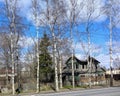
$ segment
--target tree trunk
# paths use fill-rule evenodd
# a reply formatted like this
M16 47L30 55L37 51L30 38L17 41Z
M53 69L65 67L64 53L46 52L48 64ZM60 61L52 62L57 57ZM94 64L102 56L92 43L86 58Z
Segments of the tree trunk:
M57 63L57 56L56 51L57 53L57 49L56 46L57 48L56 44L56 40L54 32L52 32L53 42L53 58L54 62L53 60L55 67L54 66L55 70L55 90L58 91L59 91L58 84L58 69L57 66L58 68Z
M110 44L109 48L110 56L110 86L113 86L113 79L112 66L113 61L112 56L112 17L110 13L110 19L109 17L110 21ZM110 11L112 11L111 9Z
M64 87L62 85L62 56L60 56L59 67L60 75L59 80L60 78L60 88Z
M38 33L39 35L38 31L38 27L36 28L37 36L37 94L40 90L40 80L39 82L40 78L40 73L39 60L39 38Z
M6 89L8 86L8 60L9 56L6 60Z
M15 92L15 87L14 82L15 84L14 79L15 75L14 72L15 74L14 70L15 72L14 63L14 53L13 55L14 51L13 38L12 31L11 34L11 57L12 69L12 90L13 92L12 93L14 96Z
M73 52L73 48L72 51L72 84L73 88L75 88L75 84L74 71L74 64L73 57L74 53Z

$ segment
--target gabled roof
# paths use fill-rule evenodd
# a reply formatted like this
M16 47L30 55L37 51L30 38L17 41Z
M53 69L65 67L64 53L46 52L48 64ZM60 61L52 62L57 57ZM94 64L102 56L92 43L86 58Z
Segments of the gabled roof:
M74 61L74 63L83 64L87 65L85 64L87 64L87 60L80 60L75 56L73 56L73 61L74 60L76 60L76 62ZM93 63L96 64L101 63L99 61L94 58L89 56L88 59L89 57L89 62L91 59ZM70 57L66 62L65 64L69 64L69 61L72 60L72 57Z
M75 56L73 56L73 61L74 60L75 60L77 61L73 63L86 64L87 64L87 62L82 60L80 60ZM69 64L69 61L72 60L72 57L70 57L66 62L65 64Z
M94 58L89 56L88 59L89 57L89 62L91 58L92 62L97 63L97 64L100 63L99 61Z

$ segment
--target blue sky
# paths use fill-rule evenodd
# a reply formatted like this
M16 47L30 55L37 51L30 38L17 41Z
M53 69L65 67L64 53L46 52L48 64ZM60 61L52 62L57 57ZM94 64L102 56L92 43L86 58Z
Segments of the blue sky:
M103 14L96 19L97 20L92 20L93 26L91 28L91 38L90 36L91 42L91 55L98 59L101 63L102 66L106 66L108 69L109 65L109 46L108 48L109 40L109 35L108 24L109 22L105 14ZM31 0L21 0L20 2L20 6L22 6L21 11L22 15L26 18L24 22L26 22L30 24L29 28L30 29L25 32L26 36L22 37L23 40L24 38L24 42L20 42L22 46L27 47L31 46L34 42L32 38L36 36L34 24L32 19L31 10L29 9L31 5ZM103 7L106 0L95 0L95 7L96 9L92 17L93 18L97 16L101 12L100 7ZM74 46L76 54L77 57L82 59L83 55L83 49L80 42L74 42ZM80 24L77 28L80 32L84 32L85 30L85 25L82 21L82 25L80 22ZM82 11L81 18L82 16L83 20L86 20L86 11L87 13L86 6ZM118 41L114 41L114 44L117 44L114 46L116 50L120 48L120 38ZM86 51L87 49L87 41L86 36L82 34L82 38L83 42L86 47ZM113 58L114 58L118 55L120 59L120 52L115 53L117 54L113 54ZM44 29L42 28L43 26L40 29L40 35L39 33L40 37L42 32L43 34ZM117 28L118 33L119 33L120 29L120 27L118 23ZM89 4L88 0L85 0L84 4ZM83 0L78 0L78 2L80 2ZM68 6L70 6L69 4L69 0L68 1ZM3 1L4 0L0 0L2 3ZM75 38L74 36L74 41L76 41ZM120 1L120 0L116 0L116 1ZM116 37L117 35L117 34L115 35Z

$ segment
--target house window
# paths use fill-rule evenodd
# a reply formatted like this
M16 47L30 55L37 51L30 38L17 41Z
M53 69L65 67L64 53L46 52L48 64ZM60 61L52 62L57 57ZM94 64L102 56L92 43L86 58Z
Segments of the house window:
M82 69L84 69L84 63L82 66Z
M85 75L81 75L81 77L85 77Z
M77 65L76 63L76 69L80 68L79 67L78 63Z
M73 67L69 64L68 63L68 68L71 69Z

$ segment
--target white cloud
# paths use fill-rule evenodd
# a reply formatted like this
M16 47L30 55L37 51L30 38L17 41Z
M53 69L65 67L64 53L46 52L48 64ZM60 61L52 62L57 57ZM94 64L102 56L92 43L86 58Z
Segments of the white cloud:
M31 4L31 0L20 0L19 3L20 8L22 15L27 17L28 19L27 15L30 11Z
M26 48L30 47L34 45L36 41L37 40L30 37L24 37L24 36L20 38L19 44L22 48Z
M80 14L79 14L81 19L83 20L81 21L85 21L88 17L88 13L92 13L91 17L93 21L100 22L104 21L104 19L105 21L107 17L106 14L104 14L103 10L102 12L104 5L105 7L105 0L75 0L78 1L77 4L79 7L78 9L80 10ZM32 15L30 7L31 7L31 0L21 0L18 2L20 2L19 4L21 7L22 14L26 16L28 20L33 21L32 18L33 20L33 15ZM70 2L70 0L64 0L64 3L65 1L67 5L66 6L70 8L71 7ZM43 10L45 7L45 3L44 3L40 1L42 3L40 3L42 7ZM42 20L45 21L44 16L40 16L40 18L44 19ZM120 23L117 23L117 27L119 27L120 25ZM117 17L118 19L120 15L118 13ZM115 1L120 2L119 0L115 0ZM118 3L114 3L117 4L118 7L119 3ZM4 0L0 0L2 1ZM69 12L68 13L69 15Z
M93 14L91 16L91 20L98 22L100 21L104 21L106 19L106 15L102 13L104 12L101 11L101 9L104 5L104 0L77 0L78 2L77 1L78 8L76 9L80 10L80 12L79 17L81 21L82 19L82 22L88 19L88 13L89 13ZM30 0L24 0L20 1L24 3L20 3L22 4L26 7L24 9L24 6L22 10L27 10L22 12L27 14L26 15L28 19L28 20L33 21L34 21L33 18L34 17L31 12L30 9L28 11L27 7L30 6ZM71 10L70 0L67 0L63 1L67 3L66 4L67 8ZM48 22L44 20L46 20L44 15L41 16L40 14L38 20L41 21L41 20L45 22ZM42 7L42 12L44 8L45 10L45 4L42 2L41 4L43 8ZM68 18L70 13L69 10L67 16L68 14ZM52 16L50 19L52 20ZM93 1L95 2L90 2Z
M77 2L78 7L75 8L80 11L79 17L82 21L82 22L87 20L89 17L90 15L90 19L97 22L102 21L104 21L106 19L106 15L102 12L104 11L102 10L105 4L104 0L76 0ZM70 2L70 0L66 0L66 1L68 4L69 9L71 10L71 6L72 6ZM68 16L70 14L69 10L68 12Z
M27 16L27 15L30 10L31 2L31 0L18 0L18 4L17 2L19 9L20 7L20 11L23 16ZM5 0L0 0L0 2L4 2L5 4ZM8 0L8 2L9 2L9 1Z
M80 14L79 15L83 22L84 21L88 18L88 13L92 13L91 17L93 21L99 22L102 21L106 20L107 16L104 14L102 10L105 5L105 0L75 0L78 1L77 4L79 6L78 9L80 10ZM28 20L29 20L31 21L33 16L32 15L30 7L31 7L31 0L19 0L19 4L21 11L22 15L26 16ZM66 6L70 8L71 7L70 2L70 0L65 0L64 3L65 1L67 5ZM40 1L42 3L40 3L42 7L42 10L44 6L45 8L45 3L44 3ZM118 0L113 0L119 2L119 3L114 3L118 5L115 6L119 6L119 5L120 1ZM118 14L117 17L118 19L120 16L120 14ZM118 27L120 26L120 22L119 25L117 22L117 27ZM41 18L45 20L43 17L45 16L40 16ZM0 1L4 1L2 0L0 0ZM69 12L68 13L69 15Z
M112 44L112 49L113 53L116 53L114 54L119 53L120 53L120 41L113 41ZM105 43L107 48L109 49L110 44L111 43L107 42Z
M106 53L109 53L109 48L106 52L105 49L106 51L105 47L94 44L92 44L91 47L92 51L91 49L91 56L92 56L98 60L99 62L100 60L100 65L102 66L106 66L104 67L109 68L110 64L110 55ZM75 52L76 57L77 57L82 60L85 60L86 57L84 53L83 52L83 48L82 48L80 43L77 43L75 46L77 47L74 47L76 51L75 50L76 54ZM119 55L120 57L120 54L112 54L113 60L117 57L115 56L118 56ZM87 49L88 51L88 48L87 45L88 47L87 43L84 43L86 51ZM107 48L107 45L106 46Z
M93 52L91 53L93 57L97 59L99 62L100 60L100 65L102 66L106 66L104 67L109 68L109 64L111 63L109 63L110 61L109 57L110 59L109 54L105 54L103 51L103 48L98 46L98 45L93 44L92 47L93 48ZM76 57L77 57L82 60L85 60L86 58L85 53L84 55L81 51L83 50L81 46L82 45L78 43L77 45L76 43L76 49L75 47L76 53L75 52ZM112 56L115 57L115 56L116 55ZM96 55L93 54L98 54ZM87 44L86 45L87 47ZM87 48L86 47L86 49L87 49ZM77 54L77 52L78 52L78 53Z
M113 53L120 53L120 41L116 42L114 40L113 45Z
M96 57L101 63L100 63L102 66L105 66L106 68L109 68L110 67L110 54L109 54L109 43L108 42L106 42L106 46L108 50L107 50L108 52L107 52L108 54L105 54L105 50L103 52L101 52ZM112 46L112 60L114 61L117 57L120 57L120 42L118 41L116 42L114 41ZM114 63L112 63L112 67L114 67ZM104 48L105 49L105 48Z
M73 45L75 49L75 51L77 54L80 53L85 55L88 51L88 44L86 43L79 43L81 42L78 43ZM91 44L90 47L90 51L91 55L93 55L101 53L103 50L101 46L95 44Z
M110 68L110 56L111 55L102 53L97 56L96 57L97 60L100 61L100 65L107 67L105 68ZM112 54L112 61L113 61L118 57L120 57L120 53L118 54ZM114 62L112 62L112 67L114 67Z
M110 60L109 57L110 59L109 54L104 54L102 53L100 54L99 55L95 57L99 62L100 60L100 65L105 66L107 68L109 68L110 64L109 66L110 62L109 64Z
M75 54L75 56L81 60L86 60L86 56L82 54Z

